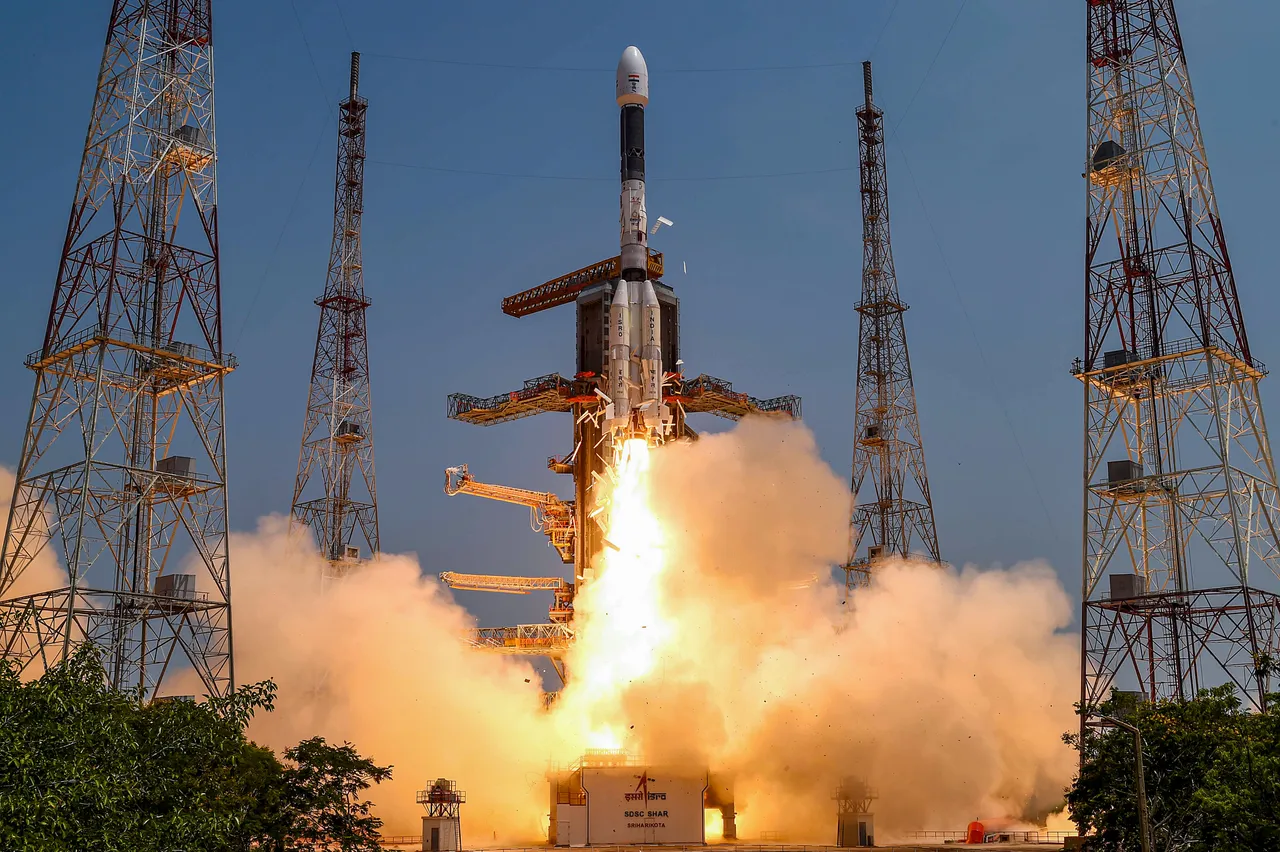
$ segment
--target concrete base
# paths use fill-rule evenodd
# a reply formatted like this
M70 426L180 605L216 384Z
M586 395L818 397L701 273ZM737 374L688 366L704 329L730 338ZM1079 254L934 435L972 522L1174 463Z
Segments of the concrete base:
M460 819L456 818L428 817L424 816L422 820L422 852L460 852L461 848L460 825Z
M866 848L875 846L874 831L874 820L873 815L866 813L845 813L839 815L839 819L837 831L837 846L844 848Z

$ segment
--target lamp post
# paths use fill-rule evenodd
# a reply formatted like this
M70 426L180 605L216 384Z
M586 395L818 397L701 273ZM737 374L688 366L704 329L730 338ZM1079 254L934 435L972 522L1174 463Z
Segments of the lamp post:
M1085 722L1090 727L1116 727L1131 733L1134 739L1135 783L1139 815L1141 852L1151 852L1151 836L1145 788L1141 734L1138 727L1110 716L1099 716L1097 722Z

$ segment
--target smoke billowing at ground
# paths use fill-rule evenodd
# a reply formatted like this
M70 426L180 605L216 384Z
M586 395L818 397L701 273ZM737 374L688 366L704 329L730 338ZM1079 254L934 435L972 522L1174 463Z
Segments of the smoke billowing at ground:
M421 809L413 794L439 775L456 779L469 794L466 815L467 842L530 840L540 836L539 814L546 810L546 761L555 753L549 718L542 712L538 678L532 667L519 659L488 655L468 647L462 639L472 619L433 578L422 578L417 562L408 556L386 556L323 593L318 583L322 560L287 533L286 518L264 518L255 533L232 536L236 677L240 683L272 678L279 686L275 711L255 718L249 735L278 751L318 733L333 742L349 741L381 765L394 764L393 779L374 790L373 796L388 833L419 833Z
M945 571L909 563L890 566L849 604L828 570L846 555L848 488L819 458L811 434L800 425L747 421L730 433L662 448L636 461L615 492L607 567L577 601L578 646L569 661L571 680L552 714L541 711L537 674L526 662L475 652L461 640L471 619L411 558L388 556L322 595L316 583L319 559L288 540L282 518L233 538L237 680L275 679L280 688L276 711L256 720L251 735L278 750L312 734L350 741L377 761L395 764L395 780L373 794L390 833L417 831L413 792L443 774L469 793L464 820L469 842L515 842L545 839L547 765L569 763L587 747L627 747L655 763L678 761L734 773L740 838L755 839L761 831L782 831L793 841L829 841L835 826L831 792L842 775L863 775L881 794L874 807L880 832L957 826L974 817L1018 817L1058 805L1074 761L1059 735L1073 726L1075 640L1061 631L1071 621L1067 597L1047 566L1029 563L1007 571Z
M792 840L829 841L834 828L832 792L842 774L863 774L881 793L875 809L881 830L953 827L975 817L1017 816L1059 804L1075 760L1059 736L1074 723L1076 640L1058 631L1070 623L1069 601L1047 565L1026 564L1007 572L944 572L926 565L900 564L884 569L873 587L856 595L847 613L843 587L830 581L829 566L843 561L847 547L848 487L820 459L810 432L798 425L748 420L732 432L658 450L653 457L649 497L663 532L665 566L658 585L664 639L646 676L624 685L615 696L583 698L572 684L562 700L567 712L581 702L608 711L631 735L628 745L652 760L700 760L735 774L740 837L751 839L764 829L781 831ZM598 613L589 586L582 602L588 634Z

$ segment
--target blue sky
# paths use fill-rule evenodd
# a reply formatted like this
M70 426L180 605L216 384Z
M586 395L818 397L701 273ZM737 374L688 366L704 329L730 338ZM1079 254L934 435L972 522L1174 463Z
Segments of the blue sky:
M861 252L853 108L861 97L860 60L874 59L877 98L892 129L888 157L893 243L907 323L941 547L949 562L997 566L1043 556L1077 590L1080 553L1082 392L1067 370L1081 348L1084 124L1084 3L938 0L772 3L425 3L406 0L218 0L214 17L222 272L227 343L243 365L228 381L232 527L248 530L262 514L288 511L331 226L335 104L344 94L350 49L362 51L362 92L370 99L364 242L383 547L418 553L425 569L542 574L560 565L517 508L442 495L442 467L465 461L480 479L535 488L566 487L543 467L547 454L570 450L567 420L550 415L482 430L445 420L445 395L458 390L489 396L539 374L573 370L573 315L568 307L518 320L499 313L500 298L616 252L617 149L612 70L623 47L636 43L649 61L652 99L646 124L650 212L676 221L656 239L681 302L685 370L720 376L758 397L797 392L827 461L844 474L850 461ZM0 137L0 258L4 271L0 339L0 465L16 464L32 385L21 358L39 344L84 137L109 3L49 0L0 10L0 78L5 79L10 131ZM1280 363L1273 261L1280 138L1272 59L1280 9L1261 0L1178 5L1206 145L1254 349L1265 363ZM462 596L486 624L542 619L545 599Z

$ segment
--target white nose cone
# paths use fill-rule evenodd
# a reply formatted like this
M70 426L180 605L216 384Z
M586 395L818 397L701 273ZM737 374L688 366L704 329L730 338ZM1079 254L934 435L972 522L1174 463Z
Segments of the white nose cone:
M616 86L616 98L619 106L634 104L646 106L648 102L648 75L646 63L639 49L634 46L629 46L624 51L617 67Z

